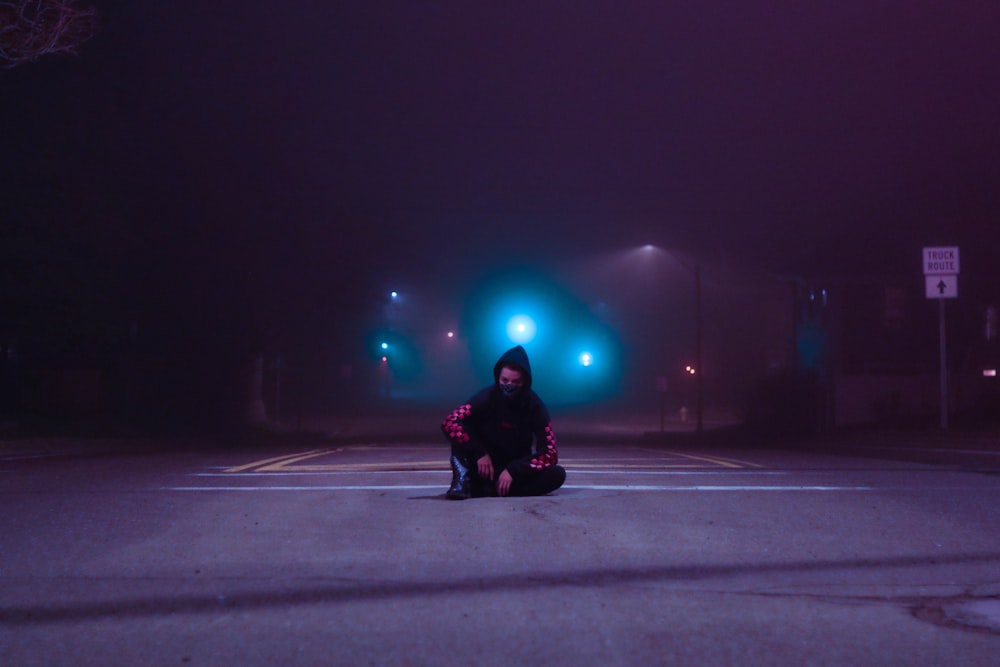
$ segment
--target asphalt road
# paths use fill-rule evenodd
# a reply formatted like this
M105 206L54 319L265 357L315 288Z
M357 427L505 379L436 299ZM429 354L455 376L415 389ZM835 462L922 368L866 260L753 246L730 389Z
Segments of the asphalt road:
M609 439L604 442L562 442L561 454L568 473L567 486L546 498L445 501L448 480L443 443L318 443L212 449L158 447L146 452L0 459L0 665L676 665L1000 665L1000 459L995 451L910 454L868 443L824 453Z

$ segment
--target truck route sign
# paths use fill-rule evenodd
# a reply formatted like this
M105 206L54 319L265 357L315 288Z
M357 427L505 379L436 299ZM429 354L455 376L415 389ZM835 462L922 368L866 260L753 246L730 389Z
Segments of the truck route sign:
M924 275L956 275L960 273L959 247L925 247L923 250L923 271Z

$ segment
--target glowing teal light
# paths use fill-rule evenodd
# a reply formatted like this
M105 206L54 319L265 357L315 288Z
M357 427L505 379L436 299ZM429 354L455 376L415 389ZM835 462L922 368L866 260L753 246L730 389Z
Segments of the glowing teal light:
M622 348L615 332L602 322L582 300L542 275L515 268L487 277L468 298L461 322L463 339L467 344L470 355L483 377L490 378L498 356L513 345L523 345L529 354L532 371L532 388L541 394L548 405L583 405L610 397L619 391L622 380Z
M532 318L523 314L518 314L508 320L506 327L506 332L508 337L512 342L520 344L528 343L535 338L537 331L536 324Z

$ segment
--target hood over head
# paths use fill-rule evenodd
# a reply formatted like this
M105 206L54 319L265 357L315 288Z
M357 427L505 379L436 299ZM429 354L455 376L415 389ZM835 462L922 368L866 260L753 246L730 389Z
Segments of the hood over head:
M498 382L500 373L503 367L508 365L516 367L522 370L524 375L524 389L527 390L531 388L532 380L530 365L526 351L520 344L503 353L497 362L494 367L494 382Z

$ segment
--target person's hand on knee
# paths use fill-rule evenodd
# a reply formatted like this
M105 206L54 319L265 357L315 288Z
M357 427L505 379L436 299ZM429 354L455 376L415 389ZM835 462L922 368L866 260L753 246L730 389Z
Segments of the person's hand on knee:
M503 497L509 495L510 490L513 480L511 474L506 469L500 473L497 483L497 491L498 495Z
M492 460L488 454L484 454L477 462L477 467L480 477L490 480L494 480L494 470Z

